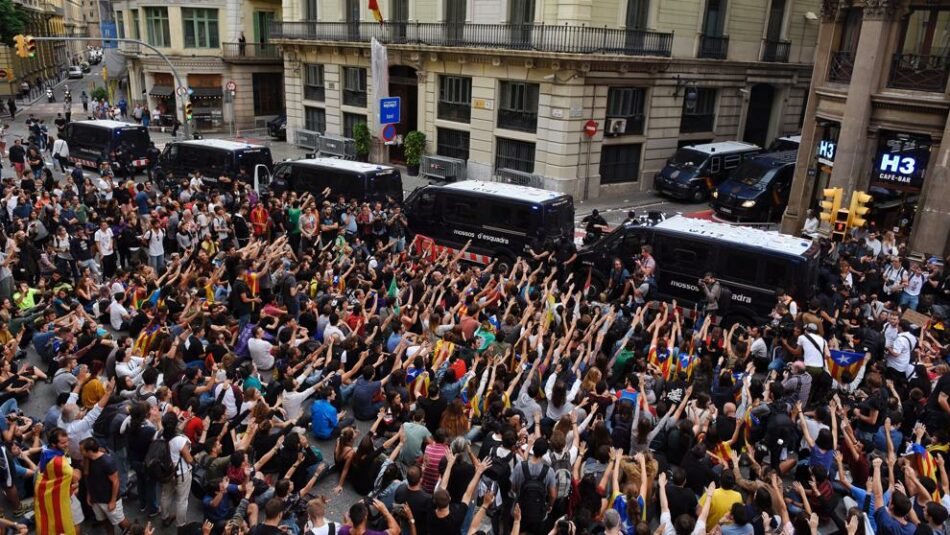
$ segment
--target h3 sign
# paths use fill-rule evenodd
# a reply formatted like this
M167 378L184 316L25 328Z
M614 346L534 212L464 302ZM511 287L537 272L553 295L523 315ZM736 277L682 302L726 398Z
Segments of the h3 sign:
M380 99L380 125L396 124L401 122L401 102L400 97L390 97Z

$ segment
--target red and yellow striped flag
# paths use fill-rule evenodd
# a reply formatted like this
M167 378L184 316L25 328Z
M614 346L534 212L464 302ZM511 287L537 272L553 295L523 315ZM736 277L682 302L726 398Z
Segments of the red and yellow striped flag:
M73 470L65 456L59 455L48 461L36 480L34 506L36 525L36 534L41 535L74 535L76 531L72 516L70 504L70 489Z
M381 24L384 22L377 0L369 0L368 7L372 13L374 18L377 22Z

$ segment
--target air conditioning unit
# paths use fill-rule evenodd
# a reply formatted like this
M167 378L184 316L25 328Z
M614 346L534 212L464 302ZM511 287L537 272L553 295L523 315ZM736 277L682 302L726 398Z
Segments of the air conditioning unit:
M623 118L617 118L613 119L608 119L606 127L606 134L609 136L613 136L622 135L626 129L627 119Z

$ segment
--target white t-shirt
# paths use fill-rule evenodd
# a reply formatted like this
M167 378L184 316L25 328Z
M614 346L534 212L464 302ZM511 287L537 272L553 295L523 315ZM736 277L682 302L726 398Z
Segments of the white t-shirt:
M110 323L114 330L121 330L124 317L129 315L128 311L122 304L117 301L113 301L109 307Z
M909 277L907 277L907 284L904 289L905 293L911 296L919 296L924 282L928 277L924 274L917 274L911 273Z
M805 333L800 335L797 341L799 347L803 348L803 359L806 367L824 367L824 350L826 346L826 342L822 337L815 333Z
M114 252L114 238L112 229L107 227L104 232L101 228L95 232L94 237L100 252L101 256L111 256Z
M164 255L164 247L163 243L165 232L160 229L156 231L151 229L144 234L148 244L148 256L160 256Z
M169 441L169 448L172 464L176 466L176 474L180 476L184 476L191 472L191 467L186 460L181 458L181 452L186 446L190 445L190 441L185 435L177 435Z
M224 384L220 384L214 389L215 403L221 395L221 388L228 388L221 398L221 403L225 408L225 416L229 419L234 418L238 413L235 396L232 387Z
M334 342L339 342L343 341L346 337L341 329L335 325L330 325L328 324L324 331L323 340L328 341L332 338Z
M263 339L252 338L248 340L248 350L255 365L259 370L263 371L270 370L274 364L274 358L271 351L274 345Z
M898 354L889 353L887 357L887 366L905 374L910 370L910 366L912 349L916 344L916 340L912 333L904 332L896 336L892 344L892 349Z

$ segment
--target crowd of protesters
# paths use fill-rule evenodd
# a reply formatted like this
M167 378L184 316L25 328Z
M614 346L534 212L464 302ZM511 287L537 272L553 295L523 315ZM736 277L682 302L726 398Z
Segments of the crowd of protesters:
M323 194L258 195L241 176L176 180L153 168L153 182L115 177L107 163L95 174L72 171L57 179L44 164L40 147L26 147L14 178L4 177L0 243L0 488L14 514L0 523L23 533L72 534L97 527L148 534L174 525L180 533L357 535L548 534L666 535L946 534L950 488L944 461L950 441L950 378L947 361L948 280L939 259L913 261L893 235L861 230L843 244L822 243L820 279L809 298L779 289L772 317L759 324L719 324L729 307L715 273L703 278L705 301L695 308L657 300L653 277L664 269L645 248L632 274L620 264L603 294L588 286L585 273L555 245L508 265L474 266L461 261L462 252L415 248L398 202L370 203ZM56 401L45 413L25 415L18 406L41 388L55 391ZM362 498L342 504L348 486Z

